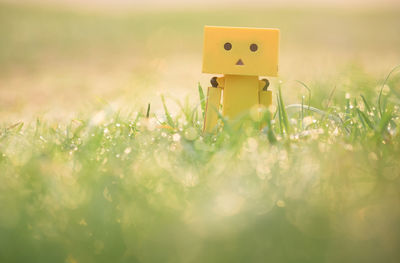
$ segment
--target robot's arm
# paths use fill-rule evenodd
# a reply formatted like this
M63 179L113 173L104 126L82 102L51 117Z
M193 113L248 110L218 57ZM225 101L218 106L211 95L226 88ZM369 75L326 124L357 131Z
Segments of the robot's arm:
M268 90L269 84L270 84L268 80L266 79L261 79L263 80L259 80L259 104L264 105L262 106L269 107L272 103L272 91Z
M218 119L218 113L220 105L221 96L221 92L223 88L225 80L222 76L221 78L214 77L211 79L211 83L212 87L208 87L206 107L205 110L205 114L203 131L206 132L212 132L217 123Z

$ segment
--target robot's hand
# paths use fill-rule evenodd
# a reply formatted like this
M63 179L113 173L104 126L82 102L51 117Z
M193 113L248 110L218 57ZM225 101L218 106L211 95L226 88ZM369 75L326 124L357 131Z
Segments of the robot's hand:
M212 87L217 88L218 86L217 77L212 77L210 81L210 82L212 86Z
M217 87L223 89L223 88L225 84L225 78L223 77L213 77L213 79L212 77L210 81L212 86L212 87L217 88Z
M265 82L265 84L262 89L263 91L267 91L270 84L269 80L267 79L262 79L261 81Z

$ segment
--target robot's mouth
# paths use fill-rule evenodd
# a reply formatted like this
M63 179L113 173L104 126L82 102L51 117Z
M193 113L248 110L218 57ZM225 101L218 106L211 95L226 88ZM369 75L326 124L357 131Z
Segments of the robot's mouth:
M244 65L243 61L240 59L236 62L236 65Z

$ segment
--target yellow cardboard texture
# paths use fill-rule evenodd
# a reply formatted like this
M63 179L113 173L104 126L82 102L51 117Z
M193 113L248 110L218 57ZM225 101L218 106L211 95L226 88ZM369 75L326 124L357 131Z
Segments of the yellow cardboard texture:
M249 75L256 76L277 76L278 72L279 40L279 29L250 28L224 27L205 26L204 31L203 66L202 73L221 74Z
M206 26L204 32L203 65L202 71L205 73L222 74L225 76L217 78L212 87L208 88L207 105L205 114L204 129L205 132L212 132L218 120L218 113L221 97L221 90L223 90L222 105L223 103L223 115L231 120L255 107L269 107L272 103L272 92L267 89L269 82L266 80L259 80L259 76L268 76L275 77L278 73L279 47L279 29L252 28L224 27Z
M207 101L205 111L204 127L203 128L204 132L212 132L218 121L218 113L220 105L221 97L221 88L210 87L208 88L207 97Z
M233 119L237 116L244 112L250 110L255 104L256 106L259 102L258 92L259 94L258 76L252 76L230 75L225 75L225 85L223 95L223 116Z
M265 91L261 90L259 93L259 104L265 106L267 108L272 105L272 91Z

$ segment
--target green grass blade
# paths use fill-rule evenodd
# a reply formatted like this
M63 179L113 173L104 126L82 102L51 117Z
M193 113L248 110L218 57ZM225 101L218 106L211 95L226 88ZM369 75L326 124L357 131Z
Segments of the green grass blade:
M297 80L295 81L300 84L306 89L307 89L308 93L309 93L308 96L308 107L310 107L311 101L311 90L304 82Z
M361 121L362 124L365 129L367 125L369 127L367 128L373 129L374 127L374 125L373 124L365 113L358 109L356 109L357 111L358 116Z
M267 135L267 137L270 143L273 144L277 142L276 136L275 135L273 131L273 128L271 120L271 113L268 109L264 114L262 123L266 123L266 125L263 129L263 130Z
M149 118L150 112L150 103L148 103L148 105L146 113L146 118Z
M285 128L286 133L290 135L291 129L288 117L284 104L281 91L281 87L279 85L278 91L279 89L278 96L279 102L280 112L282 116L282 120Z
M398 65L392 69L386 77L380 89L380 91L378 97L378 108L381 118L383 113L383 112L381 104L381 99L384 87L386 84L391 75L398 69L400 69L400 65Z
M165 99L163 95L161 95L161 99L163 104L164 111L166 116L167 122L167 124L171 126L171 127L175 127L175 124L170 114L166 105Z
M206 100L203 90L199 82L198 84L198 89L200 101L201 108L203 119L205 116Z
M370 113L371 112L371 108L365 97L362 95L360 95L364 103L365 107L367 111L367 113Z
M283 123L282 118L281 108L280 103L279 96L277 93L277 112L279 120L279 126L281 135L283 136L284 132L283 126L282 123Z
M387 127L391 120L393 116L392 111L392 109L387 109L383 114L381 119L378 124L377 128L377 132L381 135L383 135L384 131L388 130L387 129Z
M329 96L328 101L326 107L327 108L329 108L331 103L333 99L333 97L336 91L337 86L335 85Z

